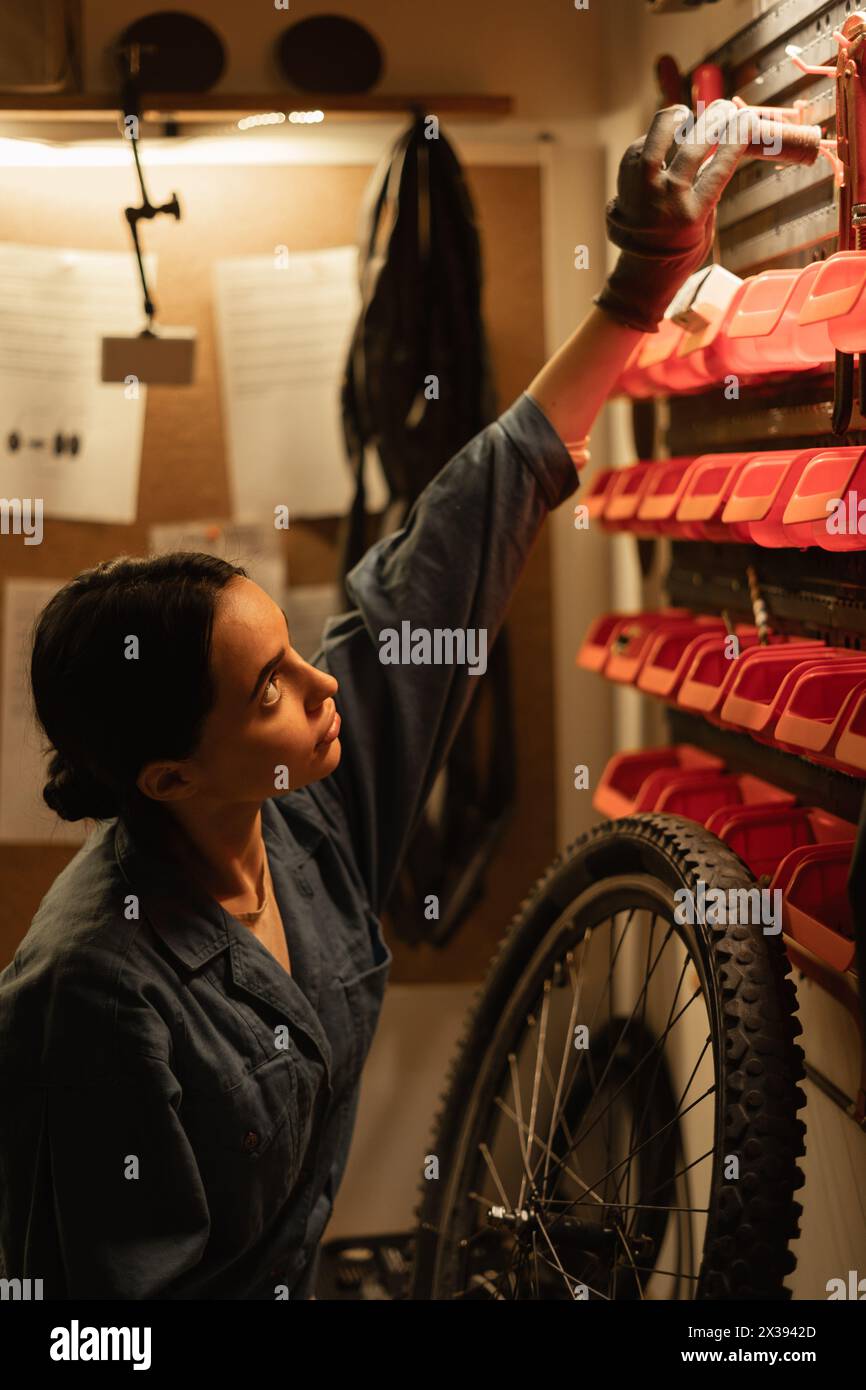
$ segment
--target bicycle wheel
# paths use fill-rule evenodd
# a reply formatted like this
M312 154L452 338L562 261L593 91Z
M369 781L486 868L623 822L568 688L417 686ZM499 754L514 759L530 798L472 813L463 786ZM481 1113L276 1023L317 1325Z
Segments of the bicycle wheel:
M470 1015L446 1084L422 1178L411 1298L484 1298L729 1298L782 1299L791 1297L783 1279L797 1264L789 1248L803 1207L792 1196L805 1180L796 1160L804 1151L805 1124L795 1114L805 1103L796 995L782 940L754 910L756 883L742 860L695 822L647 813L605 823L572 843L537 883L501 942ZM685 922L684 891L694 899L703 890L723 889L731 907L706 912L707 921ZM713 922L718 915L753 919Z

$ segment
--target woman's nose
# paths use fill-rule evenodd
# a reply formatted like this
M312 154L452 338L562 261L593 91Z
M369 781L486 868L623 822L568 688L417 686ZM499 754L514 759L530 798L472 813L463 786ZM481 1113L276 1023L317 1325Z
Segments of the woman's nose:
M312 685L310 699L311 704L315 705L322 704L327 698L335 696L339 688L339 684L335 677L315 667L310 667L316 678Z

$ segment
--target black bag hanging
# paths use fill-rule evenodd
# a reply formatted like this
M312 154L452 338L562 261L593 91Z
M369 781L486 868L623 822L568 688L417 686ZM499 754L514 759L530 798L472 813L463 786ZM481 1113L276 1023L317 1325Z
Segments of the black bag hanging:
M361 312L351 341L341 395L343 429L356 489L346 526L340 575L342 581L378 536L402 527L417 496L456 453L498 414L487 343L481 315L481 252L472 204L459 162L441 130L432 139L431 119L419 113L374 173L366 197L360 249ZM445 942L453 935L483 890L485 868L513 812L515 748L508 633L503 624L446 761L443 814L435 818L429 803L420 817L388 905L396 933L405 940ZM389 505L376 527L366 515L364 452L369 445L376 448L389 491ZM481 723L484 704L489 702L490 736L486 767L480 767ZM421 905L430 893L439 897L439 920L425 921ZM428 399L432 376L439 396Z

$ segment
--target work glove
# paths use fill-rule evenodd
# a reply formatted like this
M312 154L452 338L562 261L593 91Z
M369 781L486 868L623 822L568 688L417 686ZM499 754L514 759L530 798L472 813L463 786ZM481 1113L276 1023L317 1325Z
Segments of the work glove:
M672 105L657 112L646 135L629 146L619 166L617 195L606 207L607 237L622 250L616 265L593 302L626 326L653 333L677 291L690 274L702 266L714 242L717 201L755 137L754 118L731 102L721 100L711 103L696 123L687 107Z

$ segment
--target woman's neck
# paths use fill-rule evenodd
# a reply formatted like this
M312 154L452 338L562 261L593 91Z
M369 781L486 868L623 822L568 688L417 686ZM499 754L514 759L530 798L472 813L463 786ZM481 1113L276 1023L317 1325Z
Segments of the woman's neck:
M207 809L197 806L172 807L167 838L169 850L185 870L213 897L222 902L226 902L255 897L262 878L265 856L265 848L262 835L260 806L244 804L240 806L223 806Z

